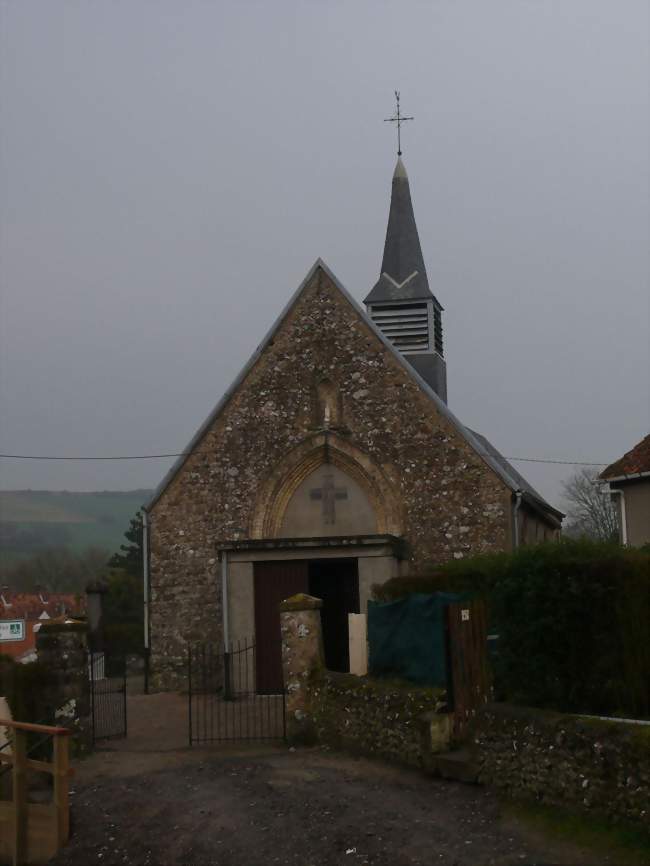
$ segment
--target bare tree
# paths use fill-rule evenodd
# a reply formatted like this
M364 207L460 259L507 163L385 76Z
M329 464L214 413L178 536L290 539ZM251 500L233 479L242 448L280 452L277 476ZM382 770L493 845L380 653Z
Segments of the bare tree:
M564 532L573 538L582 536L604 541L616 540L618 536L618 520L616 512L612 504L608 489L599 478L597 470L589 467L584 467L572 475L563 485L564 497L567 503L567 519Z

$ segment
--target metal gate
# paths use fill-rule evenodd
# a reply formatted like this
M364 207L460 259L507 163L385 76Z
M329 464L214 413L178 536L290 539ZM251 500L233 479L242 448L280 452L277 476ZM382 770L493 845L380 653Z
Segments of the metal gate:
M283 689L278 689L275 694L262 693L256 689L257 649L255 641L244 640L232 645L229 651L207 644L190 647L188 654L188 724L190 745L230 741L254 740L258 741L285 740L285 697Z
M90 652L89 657L89 668L92 734L93 743L101 739L125 737L127 733L126 677L127 671L126 658L109 656L102 652Z

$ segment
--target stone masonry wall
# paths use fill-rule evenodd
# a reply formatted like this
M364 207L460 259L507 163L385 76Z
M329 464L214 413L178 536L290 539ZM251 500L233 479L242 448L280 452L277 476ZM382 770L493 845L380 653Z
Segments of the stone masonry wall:
M73 730L73 752L77 754L86 752L91 747L92 733L87 645L87 626L82 623L43 623L37 633L36 640L37 658L47 677L48 687L43 697L43 703L53 710L53 724Z
M432 755L448 748L450 732L449 716L444 712L446 705L446 692L440 689L417 687L407 682L387 681L327 671L313 676L310 687L310 713L317 740L320 744L358 754L381 758L394 762L427 769Z
M506 705L491 704L479 716L475 741L475 756L479 766L479 781L496 787L510 796L601 814L612 820L622 820L639 824L650 832L650 727L589 719Z
M387 479L403 515L402 529L411 551L406 571L414 571L423 561L440 561L508 547L510 530L510 493L500 479L470 447L381 342L322 270L318 268L262 355L151 510L151 599L152 675L154 687L173 688L183 684L187 640L218 640L221 606L217 543L249 536L258 491L272 470L289 451L314 436L314 391L318 380L327 375L339 393L342 417L334 434L365 454Z

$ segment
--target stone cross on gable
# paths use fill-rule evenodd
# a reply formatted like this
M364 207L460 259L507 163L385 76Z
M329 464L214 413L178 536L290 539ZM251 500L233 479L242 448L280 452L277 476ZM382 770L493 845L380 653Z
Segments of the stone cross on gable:
M336 524L336 500L347 500L348 497L347 488L335 486L333 475L328 473L324 475L323 480L322 487L317 488L310 490L310 499L315 500L322 501L322 513L325 524Z

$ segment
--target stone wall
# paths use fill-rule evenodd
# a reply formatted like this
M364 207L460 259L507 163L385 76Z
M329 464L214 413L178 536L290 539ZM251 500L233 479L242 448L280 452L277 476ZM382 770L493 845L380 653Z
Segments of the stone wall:
M424 561L443 561L486 551L506 549L510 542L510 493L502 481L472 449L345 298L322 269L318 268L266 347L150 511L151 573L151 665L155 688L178 688L184 681L187 640L220 640L221 603L218 544L259 536L265 515L277 513L289 495L283 477L297 484L305 467L325 455L360 482L379 510L378 525L405 538L408 561L404 571L413 573ZM324 446L317 447L323 424L314 414L319 385L325 376L337 394L337 409Z
M429 769L432 756L447 749L449 745L450 729L449 716L444 712L446 697L444 690L416 687L406 682L388 681L326 671L312 676L310 687L310 710L315 733L319 743L338 749L417 767Z
M605 815L612 820L623 820L640 824L650 831L650 726L596 720L492 703L481 714L478 721L474 746L480 781L495 787L509 796Z

